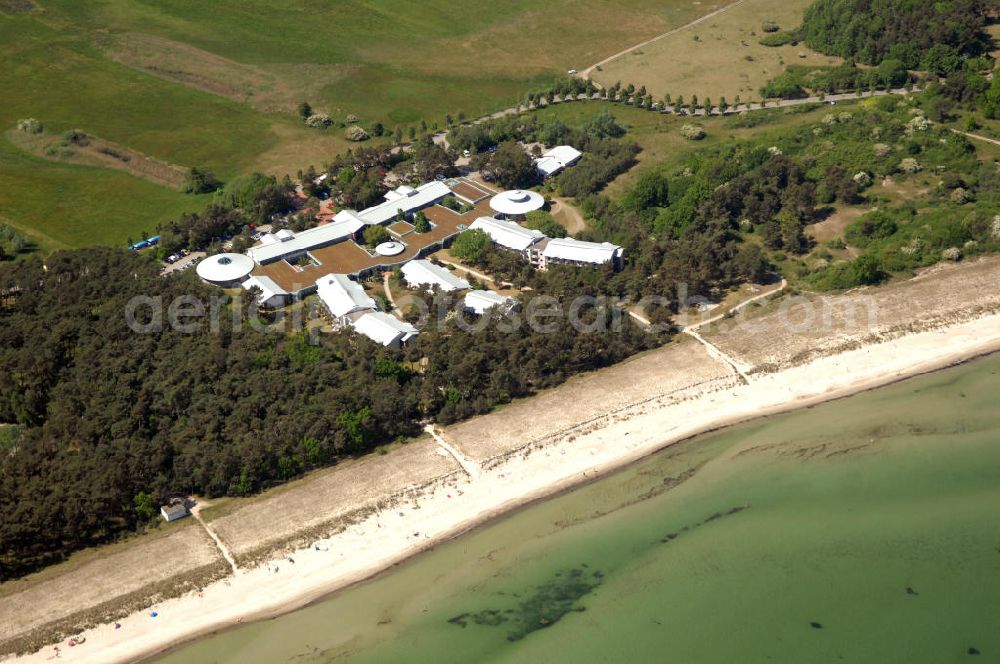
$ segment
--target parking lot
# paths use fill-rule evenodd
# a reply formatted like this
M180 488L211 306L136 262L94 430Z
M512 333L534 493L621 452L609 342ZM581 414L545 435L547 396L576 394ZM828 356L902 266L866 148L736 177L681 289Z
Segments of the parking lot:
M201 259L205 257L205 252L192 252L185 256L179 256L178 260L172 263L167 263L163 269L162 273L164 275L187 270L196 265Z

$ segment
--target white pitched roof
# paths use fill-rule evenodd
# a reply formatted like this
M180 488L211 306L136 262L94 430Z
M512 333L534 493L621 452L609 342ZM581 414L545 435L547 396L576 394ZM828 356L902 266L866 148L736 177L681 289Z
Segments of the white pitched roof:
M480 217L470 225L470 229L477 229L486 232L494 242L502 246L519 251L523 251L546 236L539 231L528 229L512 221L498 219L491 217Z
M435 286L446 292L468 289L470 285L466 280L456 277L448 270L434 264L427 260L412 260L403 265L401 269L407 283L413 286L426 286L430 288Z
M377 305L374 299L367 295L360 285L342 274L330 274L317 280L317 294L330 311L332 315L338 318L352 312L368 309L376 309Z
M255 286L261 291L259 302L265 303L275 296L287 296L289 293L283 289L269 277L265 275L253 275L242 284L243 288L248 291Z
M565 166L571 165L582 157L582 153L578 150L568 145L561 145L553 148L543 154L543 157L554 159Z
M402 186L386 195L386 202L359 212L351 210L341 210L334 218L334 222L294 234L286 230L280 231L263 243L249 249L246 254L259 264L271 262L290 255L333 244L350 237L366 225L376 225L391 221L401 208L407 214L437 202L453 192L442 182L432 181L415 188Z
M557 173L564 168L564 163L553 157L543 157L536 160L535 163L536 168L544 177L548 177Z
M493 291L485 290L472 290L465 295L463 303L465 308L481 315L490 309L498 306L503 307L507 306L513 302L514 298L502 296Z
M358 226L364 225L364 221L359 217L355 211L351 210L341 210L333 218L334 222L343 222L352 221L360 225Z
M388 346L398 341L406 341L418 334L417 329L411 325L385 313L376 311L364 314L351 324L355 330L359 333L382 345Z
M436 180L421 185L414 189L405 185L386 194L387 200L383 203L354 214L368 225L375 225L384 223L393 219L401 208L407 214L421 208L431 205L452 194L451 190L442 182Z
M621 255L622 248L607 242L599 243L582 241L571 238L554 238L549 240L542 253L547 258L598 264L606 263Z
M332 244L351 237L365 225L361 220L347 216L339 220L297 233L282 241L268 244L258 245L247 250L247 255L259 264L271 262L292 254ZM285 231L281 231L275 237L279 236Z

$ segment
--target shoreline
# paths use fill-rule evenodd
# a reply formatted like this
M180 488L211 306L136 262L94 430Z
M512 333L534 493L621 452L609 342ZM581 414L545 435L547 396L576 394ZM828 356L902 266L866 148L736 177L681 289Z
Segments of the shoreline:
M81 662L144 661L239 625L275 617L313 604L352 586L392 570L395 566L494 520L617 471L670 446L741 423L814 406L955 366L1000 351L1000 313L934 330L919 332L816 359L809 363L754 377L750 384L724 387L654 409L611 416L607 423L579 435L531 449L516 450L509 458L476 478L463 479L456 487L434 487L428 497L381 510L318 543L323 547L293 551L294 566L279 558L208 585L202 594L191 593L156 604L121 620L122 630L104 624L84 632L89 642L71 650L60 648L65 659ZM35 662L51 658L52 644L33 653L4 661ZM272 574L269 567L277 560L282 572ZM148 617L151 610L160 612L157 618ZM547 462L556 454L560 463Z

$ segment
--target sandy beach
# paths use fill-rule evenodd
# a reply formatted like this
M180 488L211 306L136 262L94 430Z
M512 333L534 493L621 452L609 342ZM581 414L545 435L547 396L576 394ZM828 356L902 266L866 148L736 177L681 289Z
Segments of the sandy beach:
M621 414L614 421L578 437L512 458L474 478L463 479L454 486L442 486L412 505L384 510L334 536L209 585L203 591L168 600L119 621L120 627L105 625L85 631L86 643L71 649L62 644L60 659L78 662L127 662L147 657L191 639L238 624L287 612L377 573L417 553L507 511L615 469L689 436L749 419L808 406L955 364L1000 349L1000 315L992 315L934 331L918 333L834 355L759 378L752 383L714 391L635 415ZM19 662L49 661L56 653L51 645L38 652L11 660Z

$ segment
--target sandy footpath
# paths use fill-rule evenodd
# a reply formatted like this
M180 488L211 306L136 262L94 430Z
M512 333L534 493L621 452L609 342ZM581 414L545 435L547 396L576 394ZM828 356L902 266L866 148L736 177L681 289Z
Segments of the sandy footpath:
M290 559L273 560L208 586L204 591L169 600L120 621L120 629L108 624L85 632L86 644L73 648L61 647L61 661L108 663L134 661L212 631L291 610L373 574L503 512L620 467L672 443L712 429L761 416L808 406L958 363L1000 349L1000 313L931 331L918 333L824 357L779 372L757 376L750 384L704 390L685 400L667 400L632 414L622 413L600 427L513 457L473 478L463 477L456 486L441 486L415 503L396 506L378 513L332 537L290 554ZM19 662L49 661L56 654L52 645L38 652L11 660Z

